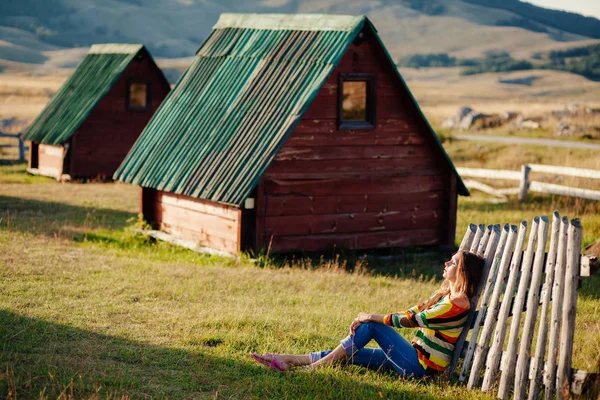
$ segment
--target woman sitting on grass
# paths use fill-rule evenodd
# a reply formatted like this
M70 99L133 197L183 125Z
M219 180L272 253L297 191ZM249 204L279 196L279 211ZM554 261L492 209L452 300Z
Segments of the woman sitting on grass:
M439 291L428 300L402 313L393 313L387 315L360 313L350 326L350 334L333 350L317 352L301 355L273 354L250 354L255 360L275 370L285 371L295 366L308 366L305 368L317 368L327 366L344 359L347 364L359 365L376 370L394 370L401 376L421 377L444 371L450 363L454 346L465 324L470 307L470 298L474 293L480 279L484 264L483 258L467 251L458 251L445 265L443 274L444 280ZM420 328L411 344L393 328ZM381 348L374 349L365 347L373 338Z

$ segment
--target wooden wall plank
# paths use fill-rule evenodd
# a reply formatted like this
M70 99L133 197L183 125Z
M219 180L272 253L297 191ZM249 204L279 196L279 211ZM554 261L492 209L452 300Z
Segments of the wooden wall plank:
M158 191L156 200L165 205L173 205L173 206L210 215L216 216L234 221L238 221L238 208L201 199L193 198L183 195L161 191Z
M444 192L436 192L414 193L401 196L391 196L387 194L366 194L322 196L304 196L298 195L264 196L264 202L257 205L258 216L301 215L309 215L372 212L402 211L402 212L441 208L444 203Z
M351 213L308 216L304 215L292 216L277 216L265 218L265 236L271 236L337 234L384 231L399 231L417 229L435 229L444 212L440 209L433 210L406 212L393 211L381 213Z
M241 210L234 207L166 192L158 191L151 189L143 189L142 210L145 218L155 226L179 239L192 241L200 245L226 251L235 254L239 253L240 249Z
M406 160L400 159L365 159L343 160L291 161L274 161L265 175L265 179L331 179L335 178L371 176L371 177L380 176L392 177L393 176L410 176L435 175L439 174L439 170L433 167L434 162L428 158L411 158Z
M286 144L296 147L307 146L315 147L362 146L370 145L381 146L423 145L425 140L415 129L411 132L401 132L393 131L387 132L383 130L371 131L347 131L344 133L338 133L343 131L339 131L335 134L315 132L314 133L299 135L292 135L288 140Z
M444 189L444 179L440 176L421 176L383 178L366 176L361 178L349 179L342 178L338 179L306 180L293 181L279 180L269 180L265 181L265 188L269 194L285 194L324 195L329 195L334 193L344 195L378 193L383 193L405 195L409 193L420 193L440 191Z
M215 236L235 242L238 240L238 221L223 218L215 215L207 214L178 207L162 203L155 203L158 208L160 215L162 215L161 222L200 232L205 232Z
M418 158L425 158L430 156L430 151L425 147L421 145L392 146L394 147L366 145L368 146L337 146L334 151L326 147L302 147L284 146L275 158L275 161L310 160L310 161L331 160L393 159L399 159Z
M365 130L346 130L338 131L337 126L337 121L335 118L331 119L303 119L299 122L294 131L294 136L301 136L315 134L334 133L338 135L351 135L363 133L371 135L376 135L384 133L404 134L409 133L419 134L419 129L413 119L414 117L407 116L400 118L378 118L375 129Z
M57 145L52 145L44 144L40 143L38 147L38 167L39 171L50 172L56 175L54 176L60 177L63 172L63 164L64 150L63 146Z
M439 243L439 230L435 229L424 230L398 231L339 235L317 235L295 236L278 236L266 241L271 243L271 250L275 252L288 251L321 251L336 248L371 249L376 248L381 248L400 247L418 245L434 245Z
M238 242L231 241L223 238L211 235L210 233L198 231L171 224L161 221L158 222L159 229L170 234L179 239L189 241L200 244L200 245L228 252L234 254L238 254L240 250Z

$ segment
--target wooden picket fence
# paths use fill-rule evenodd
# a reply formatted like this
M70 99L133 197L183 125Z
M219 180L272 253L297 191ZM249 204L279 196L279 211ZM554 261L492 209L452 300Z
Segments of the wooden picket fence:
M484 276L473 297L466 327L457 341L448 373L466 384L468 388L489 392L497 391L497 397L536 400L543 394L545 400L570 398L570 393L581 394L598 378L598 374L572 369L578 280L582 277L590 275L590 259L580 253L583 228L578 219L571 220L555 211L550 224L547 216L535 217L530 226L529 238L526 244L528 222L523 220L519 225L480 225L470 224L459 248L482 254L485 259Z
M531 181L529 177L531 172L535 172L547 174L560 175L591 179L600 179L600 171L596 170L547 165L535 164L530 164L526 165L521 165L521 171L466 168L458 167L457 172L463 177L468 177L498 180L510 180L519 181L519 187L498 189L477 181L469 179L464 180L465 185L469 188L478 190L495 196L504 202L507 195L517 194L520 202L526 201L528 191L576 197L594 200L600 200L600 191L566 186L535 181Z

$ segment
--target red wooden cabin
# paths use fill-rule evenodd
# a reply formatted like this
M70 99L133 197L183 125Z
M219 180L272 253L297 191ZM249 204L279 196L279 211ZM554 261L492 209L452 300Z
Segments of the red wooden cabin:
M110 178L170 90L170 85L143 45L105 44L92 46L89 53L26 132L24 139L31 140L29 166L29 173L51 176L58 179L83 178Z
M180 240L236 254L248 249L276 252L303 251L324 251L334 248L367 249L446 244L454 245L457 194L469 194L437 137L424 117L368 19L362 16L337 21L343 28L355 21L356 29L347 33L346 44L327 45L302 43L302 30L293 22L308 20L306 37L319 29L318 16L273 16L265 22L258 16L224 15L196 56L210 58L212 49L226 45L226 29L244 29L265 35L260 24L281 26L287 23L295 30L287 39L294 48L287 54L296 54L298 65L283 61L281 75L273 73L268 87L256 88L266 78L253 74L252 88L236 96L245 96L245 100L222 111L209 110L210 115L189 116L190 110L167 106L178 104L175 93L183 97L194 85L182 79L116 173L115 178L142 186L141 207L144 218L154 226ZM308 69L298 52L304 51L318 63L340 48L342 53L323 71L321 81L313 79L314 90L303 90L297 76ZM214 126L167 125L162 119L179 120L187 116L189 121L209 119L216 125L215 134L208 132ZM188 140L178 147L149 149L148 144L159 134L170 143L185 136ZM246 48L235 54L235 43L229 43L233 49L228 57L244 56ZM216 100L232 95L225 89L214 93ZM186 72L188 76L200 76L199 70ZM201 59L189 68L203 68ZM272 121L282 115L282 127ZM184 170L181 163L193 166L191 171ZM262 107L249 105L249 101L263 103ZM327 21L328 30L335 23ZM276 52L284 46L274 45Z

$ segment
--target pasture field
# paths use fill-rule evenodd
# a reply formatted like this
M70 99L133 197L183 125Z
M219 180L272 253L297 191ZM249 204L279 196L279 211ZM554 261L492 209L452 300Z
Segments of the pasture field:
M494 398L455 384L442 377L427 381L405 380L355 367L279 373L258 365L248 355L250 351L299 353L336 346L359 310L383 313L405 309L439 287L442 263L449 254L400 252L396 260L386 262L344 254L340 257L270 259L261 255L254 261L245 256L238 260L205 256L137 235L129 229L138 225L138 187L116 183L60 184L48 178L27 176L24 165L0 166L0 385L0 397L13 399L34 398L297 398L490 399ZM581 217L585 244L600 236L600 207L597 202L532 195L528 203L488 204L485 198L474 193L473 198L459 198L457 237L459 241L469 222L517 222L557 209L571 217ZM579 293L574 367L598 372L600 352L600 278L596 276L584 281ZM414 333L406 329L400 332L409 339ZM452 143L448 150L454 158L457 152ZM469 165L466 158L456 165Z

